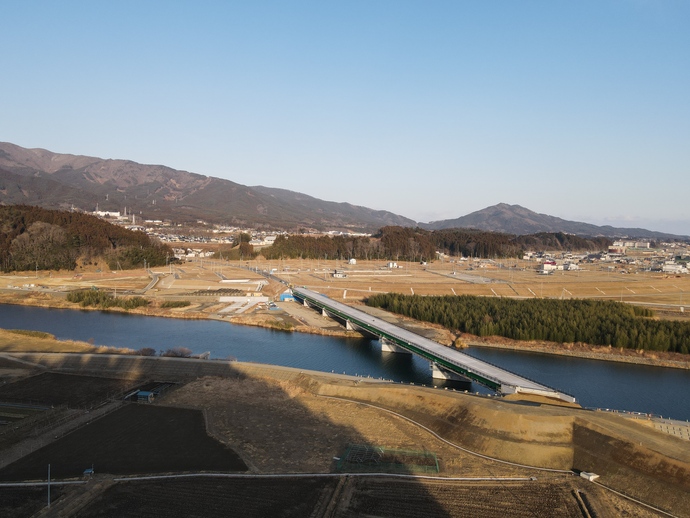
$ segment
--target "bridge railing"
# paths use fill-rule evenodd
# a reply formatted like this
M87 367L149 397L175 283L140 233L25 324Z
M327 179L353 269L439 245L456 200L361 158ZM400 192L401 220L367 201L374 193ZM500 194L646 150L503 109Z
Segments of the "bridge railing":
M524 375L516 373L505 368L483 359L476 358L465 353L460 353L469 357L503 371L523 379L530 381L535 384L559 393L573 397L572 395L557 388L546 385L541 382ZM462 364L462 367L471 372L500 385L505 383L499 379L482 372L478 372L465 364ZM457 360L451 359L441 354L434 352L434 355L451 363L462 363ZM396 336L400 340L409 342L401 337ZM415 332L409 331L411 333L416 334ZM393 335L392 333L387 333Z
M297 294L301 297L320 308L335 314L339 317L346 320L350 319L354 320L357 325L364 328L377 335L387 335L400 342L402 347L406 346L417 351L422 351L428 354L432 358L426 358L432 361L438 359L448 363L447 368L461 368L470 373L480 378L493 383L499 387L504 383L499 379L479 371L461 363L458 360L426 348L421 344L411 343L409 339L403 337L395 333L380 328L367 322L360 321L355 317L341 313L338 309L326 305L312 298L305 294ZM506 372L511 372L495 365L491 366ZM408 331L423 339L421 335ZM510 373L518 377L520 376L515 373ZM351 310L354 308L347 308ZM478 361L484 361L476 359Z
M424 348L423 344L416 344L410 343L410 340L390 331L381 329L366 322L355 322L361 327L367 329L376 334L386 334L398 341L402 342L401 346L405 347L404 343L409 347L417 350L421 349L426 351L430 355L450 364L451 368L454 365L465 370L469 373L501 386L506 384L503 380L477 370L460 361L456 358L451 358L435 351L430 351ZM503 367L482 359L476 358L465 353L460 353L481 362L522 379L529 381L539 386L552 391L573 397L573 396L559 389L545 385L538 381L527 376L513 372ZM300 297L308 299L313 304L325 310L335 313L341 318L359 320L354 317L343 314L337 309L327 306L305 294L301 294ZM416 335L423 339L427 338L412 331L406 330L409 333ZM359 311L354 308L347 308L350 310ZM434 358L426 358L432 362Z

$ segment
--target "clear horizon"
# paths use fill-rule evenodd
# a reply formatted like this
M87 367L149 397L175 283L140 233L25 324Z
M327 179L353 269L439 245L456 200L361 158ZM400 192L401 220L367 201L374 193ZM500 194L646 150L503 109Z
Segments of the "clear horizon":
M420 222L456 218L498 203L518 204L533 211L569 220L620 227L637 227L684 235L690 234L690 210L686 200L690 185L690 4L681 1L594 0L575 3L442 1L426 4L408 1L352 2L331 5L313 1L206 2L200 5L164 2L97 4L81 1L14 3L4 6L0 46L3 50L5 79L0 87L4 101L0 140L53 152L132 160L233 180L238 183L288 189L323 199L389 211Z

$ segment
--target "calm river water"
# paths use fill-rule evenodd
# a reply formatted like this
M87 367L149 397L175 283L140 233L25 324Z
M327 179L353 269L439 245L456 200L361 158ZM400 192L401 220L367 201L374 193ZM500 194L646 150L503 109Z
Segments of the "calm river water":
M384 378L396 381L432 384L428 362L415 356L381 352L378 342L362 339L346 339L276 331L209 320L183 320L91 311L62 310L9 305L0 305L0 328L41 330L53 334L60 339L90 341L95 344L137 349L148 347L161 351L174 347L187 347L195 353L210 351L211 358L222 359L226 358L314 370ZM575 396L583 406L644 412L685 420L690 419L690 371L485 348L469 348L466 353ZM487 393L483 387L473 384L472 390Z

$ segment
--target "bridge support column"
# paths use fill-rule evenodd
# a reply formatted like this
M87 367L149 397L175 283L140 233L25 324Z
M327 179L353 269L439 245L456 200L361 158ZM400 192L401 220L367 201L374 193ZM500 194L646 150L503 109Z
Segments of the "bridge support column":
M345 326L347 331L356 331L356 330L351 323L350 320L346 320Z
M390 341L385 338L381 337L379 341L380 341L381 345L381 350L384 352L388 352L408 354L412 354L411 352Z
M461 375L446 369L440 366L436 362L431 362L432 376L433 379L458 381L467 383L471 383L471 380Z
M321 313L323 317L324 316L329 316L325 309L322 309Z

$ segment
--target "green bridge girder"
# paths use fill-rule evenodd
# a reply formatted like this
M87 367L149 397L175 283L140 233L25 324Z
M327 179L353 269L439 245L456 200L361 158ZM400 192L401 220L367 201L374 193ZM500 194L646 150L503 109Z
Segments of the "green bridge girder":
M408 342L390 334L366 322L340 312L324 305L317 301L305 295L301 294L295 296L313 306L317 307L327 314L332 315L346 322L349 322L375 336L383 338L448 370L477 382L495 391L500 391L501 384L476 373L453 364L426 351L421 350Z

